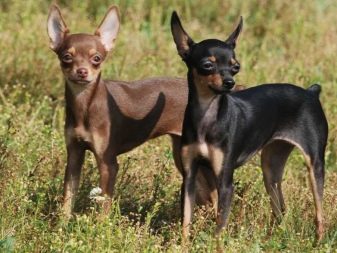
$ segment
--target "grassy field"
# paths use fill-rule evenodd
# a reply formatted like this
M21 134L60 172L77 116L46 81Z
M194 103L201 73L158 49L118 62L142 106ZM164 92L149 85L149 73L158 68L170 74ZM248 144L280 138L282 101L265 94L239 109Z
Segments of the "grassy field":
M51 1L39 0L0 0L0 224L0 252L181 252L179 196L181 177L174 167L169 139L165 137L151 141L129 153L119 157L120 169L117 184L116 196L112 211L108 219L99 219L97 205L88 198L89 191L98 185L98 173L93 156L88 154L84 168L80 191L75 208L76 215L68 224L60 218L65 157L65 147L63 135L64 115L64 83L57 58L50 49L46 29L47 12ZM314 206L303 158L299 152L294 152L288 161L283 186L288 210L281 225L273 230L272 235L268 235L269 223L271 216L269 201L263 185L259 157L255 158L235 173L236 191L227 229L221 238L226 252L337 252L337 60L337 2L333 0L292 1L269 1L265 0L239 1L164 0L84 1L76 0L72 1L58 0L71 32L93 32L103 17L108 6L113 3L120 7L122 24L115 50L104 65L103 76L113 79L132 80L154 76L186 76L186 69L176 52L169 28L170 14L175 9L180 13L184 26L195 41L213 37L225 39L232 30L240 15L244 16L244 29L237 46L237 59L242 63L242 68L236 79L238 83L252 86L267 82L291 82L307 88L311 83L320 83L323 89L321 100L329 122L329 141L326 154L326 179L324 199L326 234L322 243L314 248ZM210 214L200 208L195 215L190 252L214 252L217 245L212 235L214 223Z

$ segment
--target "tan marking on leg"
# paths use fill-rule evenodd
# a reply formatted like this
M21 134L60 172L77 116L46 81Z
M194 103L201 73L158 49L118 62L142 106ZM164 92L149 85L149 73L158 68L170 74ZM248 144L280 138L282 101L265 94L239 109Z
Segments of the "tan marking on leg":
M203 142L201 143L195 143L187 145L182 148L182 154L183 164L188 166L187 164L191 163L192 159L199 155L209 160L213 168L214 172L217 177L220 172L224 158L224 154L223 151L219 148L212 145L208 145L207 143Z
M215 217L219 216L218 215L218 193L217 189L214 189L210 194L211 197L212 207L214 211Z
M213 145L208 145L205 143L203 143L199 145L199 150L201 155L210 161L211 166L215 176L217 177L219 176L221 172L224 159L224 152L219 148ZM218 203L218 193L217 189L214 189L210 194L211 201L215 212L216 217L217 217Z
M187 190L188 185L185 185L184 194L184 203L182 231L182 237L184 241L186 241L189 235L189 229L193 213L193 208L194 202L195 200L190 198L190 197ZM199 153L199 144L195 143L192 144L183 146L181 153L184 173L188 175L191 173L191 167L193 160Z
M308 154L304 151L300 145L292 140L285 138L280 137L279 139L287 141L295 146L300 149L305 159L307 166L309 174L309 179L314 199L316 214L316 233L317 239L319 242L322 238L324 233L323 216L323 212L322 201L318 193L316 180L314 175L314 171L313 167L312 162Z
M181 157L183 166L183 170L185 171L189 171L190 169L192 158L190 157L194 156L194 151L193 144L189 145L187 145L182 147L181 152Z
M224 151L219 148L215 146L211 145L208 146L209 150L209 158L212 166L212 170L217 178L220 174L223 166L224 156ZM213 207L215 213L215 217L219 216L218 215L218 192L216 188L215 190L211 192L211 199Z
M323 213L322 200L319 195L317 187L316 179L314 175L314 170L311 159L310 158L298 144L296 146L301 150L305 158L309 174L309 179L314 199L315 208L316 212L316 233L317 241L319 241L322 239L324 232L323 217Z
M193 200L189 197L186 191L185 190L184 207L184 215L183 224L183 228L182 232L183 238L188 238L189 234L190 225L192 218L193 212L193 208L192 208L194 204Z
M192 162L194 158L201 154L201 150L203 150L203 152L208 152L206 151L204 145L201 149L200 146L203 146L198 143L191 143L193 144L186 145L182 147L181 153L181 157L183 165L185 171L189 171ZM187 168L188 170L185 169ZM207 146L206 147L207 149Z
M320 197L318 192L317 187L316 179L314 175L314 170L311 164L307 162L308 166L309 175L310 183L314 198L316 213L316 236L318 241L320 241L323 237L324 232L323 215L322 199Z
M199 144L196 147L197 153L198 153L203 157L208 158L209 156L209 152L208 145L204 142Z
M213 168L212 168L216 176L219 176L222 169L222 167L224 159L224 154L223 150L215 146L211 145L208 146L209 152L209 159L211 163Z
M187 239L189 235L189 226L191 221L191 217L190 200L187 192L184 188L184 203L182 231L182 237L183 241L187 241L189 239ZM190 173L191 168L191 164L195 155L195 144L191 144L189 145L183 146L181 150L181 156L183 167L184 172L186 173Z
M182 147L182 160L185 172L185 173L189 173L191 168L192 161L199 155L210 161L212 169L216 177L221 173L224 157L224 152L219 148L215 146L211 145L207 145L207 143L192 143L194 144L187 145ZM183 236L187 236L189 229L189 225L192 218L191 215L192 214L191 205L193 206L193 204L187 195L185 195L184 203L185 203L184 213L183 228ZM215 211L215 215L217 216L218 202L218 193L216 189L210 193L211 202Z

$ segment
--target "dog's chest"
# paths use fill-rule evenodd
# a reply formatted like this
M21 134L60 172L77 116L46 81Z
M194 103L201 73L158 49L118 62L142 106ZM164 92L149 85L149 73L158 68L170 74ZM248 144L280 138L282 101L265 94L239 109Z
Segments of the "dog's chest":
M219 103L218 99L214 99L210 104L205 110L200 119L196 122L195 122L197 125L196 130L197 128L197 141L200 143L213 143L213 141L218 132L218 121L217 117L219 108Z
M219 141L216 137L219 133L218 122L217 118L219 107L219 99L214 99L204 110L200 115L199 119L194 121L196 133L190 140L190 144L182 146L182 158L184 165L185 169L191 168L193 161L200 158L209 161L210 165L217 176L220 172L224 161L225 155L224 149L221 146Z
M225 155L224 156L224 151L220 148L214 145L206 143L207 142L197 142L182 147L182 159L184 166L185 169L189 170L191 167L194 160L200 158L204 159L208 161L212 167L213 170L216 175L220 175L219 174L221 170Z
M87 129L82 125L78 125L80 126L66 128L66 133L65 131L66 137L67 145L74 142L83 145L88 149L92 151L97 155L101 155L105 152L108 147L109 143L109 131L105 131L106 129L101 130L96 128Z

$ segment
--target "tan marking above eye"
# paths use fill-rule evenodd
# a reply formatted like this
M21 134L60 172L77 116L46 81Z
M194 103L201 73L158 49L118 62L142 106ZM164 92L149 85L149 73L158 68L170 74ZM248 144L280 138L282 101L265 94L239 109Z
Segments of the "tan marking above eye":
M89 55L92 56L97 53L96 49L93 48L89 50Z
M211 56L207 58L212 62L216 62L216 58L214 56Z
M237 61L233 58L231 58L230 63L233 65L237 63Z
M72 47L68 49L67 52L73 55L77 54L76 53L76 49L73 47Z

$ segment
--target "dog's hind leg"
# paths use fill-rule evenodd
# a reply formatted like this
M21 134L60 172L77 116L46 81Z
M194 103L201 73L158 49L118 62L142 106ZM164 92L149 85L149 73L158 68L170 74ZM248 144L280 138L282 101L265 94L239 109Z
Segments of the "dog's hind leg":
M306 138L302 138L298 140L305 140L301 146L300 141L295 144L302 152L304 156L309 174L309 179L314 200L316 216L315 218L316 228L316 238L318 243L322 239L324 234L323 213L323 204L324 178L325 174L324 167L324 157L326 142L323 138L319 140L311 140L309 143ZM319 132L323 134L323 131Z
M327 130L320 129L319 134L313 136L310 140L305 136L298 137L296 142L292 143L299 148L302 152L304 156L309 174L309 179L314 200L316 218L315 216L316 230L316 238L318 243L323 237L324 232L323 215L323 207L322 203L323 201L324 181L324 177L325 173L324 168L324 155L325 151L326 143ZM296 136L300 136L299 134Z
M323 238L324 231L323 216L323 208L322 201L323 203L324 180L324 152L320 154L315 153L314 155L308 155L303 152L306 159L307 166L309 174L309 178L315 205L316 215L315 221L316 225L316 238L318 242Z
M311 143L305 146L306 142L302 145L298 142L288 142L279 140L281 141L275 141L267 146L263 149L261 157L264 180L267 191L271 198L271 203L273 212L277 219L284 213L285 209L281 186L281 182L285 163L291 151L294 146L298 147L304 155L309 174L309 179L314 199L316 214L316 237L319 242L322 238L324 233L323 216L323 205L322 207L324 184L324 148L320 148L315 151L316 147Z
M264 147L262 151L261 157L261 161L263 173L263 177L266 190L269 195L272 209L275 220L279 223L280 222L285 211L285 205L281 186L284 169L285 164L290 154L294 147L293 145L285 141L280 140L276 140Z

